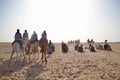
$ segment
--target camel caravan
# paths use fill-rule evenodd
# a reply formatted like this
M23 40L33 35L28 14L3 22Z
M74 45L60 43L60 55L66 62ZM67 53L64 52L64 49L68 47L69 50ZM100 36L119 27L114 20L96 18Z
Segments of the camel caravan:
M15 34L15 38L14 36L15 40L12 43L12 52L10 56L10 58L9 67L11 64L11 62L14 54L16 53L16 57L20 57L22 60L21 59L21 63L23 63L22 61L27 60L27 58L29 62L33 57L30 56L34 55L34 59L39 59L39 54L42 53L42 54L41 58L39 62L46 63L47 63L47 59L46 55L48 54L52 54L55 50L55 47L51 40L48 41L47 36L47 35L46 31L43 31L42 35L41 33L41 37L39 41L38 39L38 36L36 32L34 31L30 39L29 38L27 30L26 29L24 33L23 34L23 38L22 36L19 29L18 28L16 33ZM96 52L95 48L96 49L101 50L105 50L112 51L111 47L107 42L107 40L105 40L104 45L99 44L95 46L93 45L95 44L92 38L91 41L89 39L87 40L88 46L89 47L83 46L84 45L80 43L80 39L77 40L69 42L71 45L71 43L75 43L74 50L80 52L84 52L85 50L83 49L87 49L91 52ZM61 49L62 53L67 53L69 49L68 46L68 44L67 44L62 41L61 45Z
M83 44L80 43L80 39L78 42L77 40L75 44L77 45L74 46L74 50L78 51L79 52L84 52ZM95 52L95 47L93 45L94 42L92 38L91 41L88 41L89 46L87 47L85 47L85 49L89 49L91 53L92 52Z
M84 49L87 49L91 52L96 52L95 48L96 49L99 50L103 50L112 51L111 47L107 42L107 40L105 40L104 44L96 44L96 46L93 40L94 39L89 40L90 39L87 40L88 46L85 46L83 49L83 44L80 43L80 40L75 42L74 50L80 52L84 52Z
M46 30L45 32L44 30L41 36L41 38L42 39L38 40L38 36L36 32L34 31L32 35L30 41L28 35L27 31L26 29L23 35L23 39L19 29L17 29L17 32L15 34L15 39L12 43L12 52L10 56L10 59L9 66L11 65L11 61L14 54L16 53L16 57L20 56L24 61L27 57L28 54L29 56L29 60L31 60L31 55L35 55L33 54L38 53L37 56L37 60L39 57L40 51L42 54L42 56L40 61L47 63L47 61L46 54L48 53L52 54L51 53L55 51L55 48L52 42L51 43L51 39L48 44L48 42Z

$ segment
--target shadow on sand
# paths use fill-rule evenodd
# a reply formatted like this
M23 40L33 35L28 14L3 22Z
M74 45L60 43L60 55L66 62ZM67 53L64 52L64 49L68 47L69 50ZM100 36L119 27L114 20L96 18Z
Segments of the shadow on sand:
M10 60L8 60L2 61L4 60L0 61L0 78L3 76L9 76L13 73L19 71L21 69L23 69L21 68L25 66L29 64L31 64L27 62L22 60L18 61L20 60L16 60L16 57L14 57L11 62L10 68L9 65L8 67ZM22 66L21 65L21 61L24 62Z
M35 65L31 66L30 66L25 75L25 80L36 80L36 78L40 73L41 75L41 73L43 70L43 64L41 63L42 64L36 63Z

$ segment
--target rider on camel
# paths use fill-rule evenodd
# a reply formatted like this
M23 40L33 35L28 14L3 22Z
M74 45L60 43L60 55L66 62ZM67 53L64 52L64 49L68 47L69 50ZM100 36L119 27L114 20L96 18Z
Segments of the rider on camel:
M30 42L33 43L36 41L38 41L38 36L36 32L34 31L31 37Z
M107 49L109 45L108 46L107 39L106 41L105 39L104 46L105 51Z
M19 29L18 28L16 33L15 34L15 38L14 36L15 39L13 43L12 42L12 46L15 42L18 42L20 45L21 50L23 48L22 37Z
M47 34L45 30L44 30L41 36L42 36L42 39L47 39Z
M26 29L25 32L23 34L23 41L25 39L29 39L28 33Z
M42 34L41 35L40 43L42 43L41 46L44 46L42 45L47 43L48 46L47 34L45 30L44 30Z
M47 34L45 30L44 30L41 36L42 36L41 40L43 41L47 41Z

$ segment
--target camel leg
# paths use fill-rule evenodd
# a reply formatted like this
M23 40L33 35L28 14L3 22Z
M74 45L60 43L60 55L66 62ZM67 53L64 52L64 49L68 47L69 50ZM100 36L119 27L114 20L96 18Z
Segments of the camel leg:
M20 54L20 58L22 58L23 54L23 50L21 50L23 49L19 50ZM21 59L20 61L20 67L23 65ZM19 57L18 56L18 58L19 58Z
M25 59L25 55L26 51L25 52L25 48L24 46L22 53L23 51L23 59Z
M28 51L27 46L25 46L24 49L24 53L25 55Z
M24 56L24 51L26 50L22 49L21 52L22 52L22 56Z
M25 49L24 53L23 57L24 56L23 60L27 59L26 58L26 54L27 56L28 50L27 52Z
M26 58L26 54L24 54L23 60L27 59Z
M16 57L20 56L19 55L17 50L13 52L16 52Z
M39 59L39 50L38 53L37 59Z
M46 52L45 50L44 57L45 57L45 61L47 64Z
M31 54L30 52L29 55L29 59L30 61Z
M25 45L25 49L24 47L25 51L24 49L24 59L26 59L26 55L29 54L29 51Z
M26 59L27 54L26 53L28 52L25 52L23 56L23 60L22 67Z
M43 59L43 51L42 54L42 58L41 56L42 64L44 62Z
M24 47L24 56L26 54L27 50L25 44Z
M12 52L10 56L10 61L8 66L10 67L11 62L12 58L12 57L15 52L13 49Z
M22 51L20 50L15 52L18 53L16 54L20 53L19 57L20 56L22 56ZM17 57L18 57L18 56L17 56Z
M23 66L23 62L26 58L26 54L24 52L25 50L23 48L21 51L20 49L20 54L22 54L21 58L22 57L23 57L21 62L21 66Z

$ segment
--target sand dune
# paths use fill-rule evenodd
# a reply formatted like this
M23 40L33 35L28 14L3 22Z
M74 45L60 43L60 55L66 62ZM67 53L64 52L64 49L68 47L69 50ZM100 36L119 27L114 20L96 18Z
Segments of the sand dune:
M86 49L84 53L81 53L74 50L74 44L68 44L69 49L68 53L62 53L61 50L61 44L57 43L53 44L55 45L55 52L51 55L47 56L48 62L47 64L43 64L38 61L40 60L32 59L30 62L26 60L27 61L24 61L22 68L20 65L21 60L15 60L18 58L14 57L12 61L11 67L8 67L8 64L11 51L11 43L0 43L0 80L120 80L120 43L110 43L111 46L113 51L96 50L96 52L90 52L90 51ZM84 46L87 46L87 44L84 44ZM41 53L40 56L41 58ZM34 57L33 55L32 57Z

